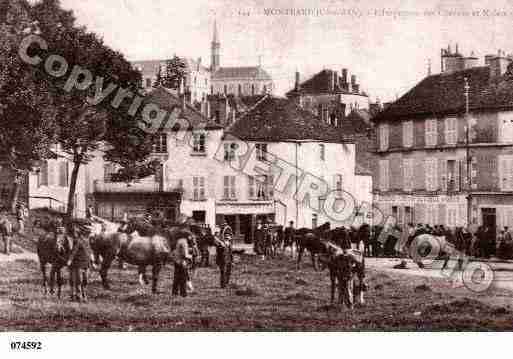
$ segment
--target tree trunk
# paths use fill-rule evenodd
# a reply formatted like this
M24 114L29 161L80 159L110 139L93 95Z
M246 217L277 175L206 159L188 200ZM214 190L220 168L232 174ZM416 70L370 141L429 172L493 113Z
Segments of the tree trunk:
M75 206L75 195L76 187L78 176L80 166L82 162L82 156L75 156L73 163L73 169L71 175L69 190L68 198L67 211L67 216L72 219Z

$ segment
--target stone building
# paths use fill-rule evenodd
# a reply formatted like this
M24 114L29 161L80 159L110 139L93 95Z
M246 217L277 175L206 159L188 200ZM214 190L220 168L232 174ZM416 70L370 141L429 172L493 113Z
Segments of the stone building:
M374 121L378 129L376 158L373 169L374 177L374 203L386 214L395 216L400 223L411 222L457 226L466 225L469 217L472 225L482 224L492 227L513 226L513 83L510 70L511 59L500 52L496 55L486 55L484 65L478 66L474 56L466 57L447 48L441 51L442 72L425 78L413 88L375 117ZM467 104L469 110L466 116Z

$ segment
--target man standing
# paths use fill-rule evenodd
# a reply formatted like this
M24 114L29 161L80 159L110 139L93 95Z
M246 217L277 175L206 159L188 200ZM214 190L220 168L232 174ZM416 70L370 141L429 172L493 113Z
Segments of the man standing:
M71 253L67 263L70 269L71 300L83 301L87 302L87 297L85 289L87 285L89 265L93 258L92 257L91 251L87 242L80 232L79 228L75 225L71 225L70 228L71 241L72 245L71 249Z
M187 278L188 280L187 270L189 263L192 259L189 250L188 241L186 237L182 236L177 242L175 252L174 275L172 291L172 295L180 295L183 297L187 297Z
M2 237L4 244L4 248L5 248L4 252L6 255L10 255L12 243L11 242L13 229L12 228L12 224L10 220L8 218L5 209L2 208L0 211L0 234Z
M232 249L232 236L231 229L229 226L230 230L221 231L221 235L216 240L216 263L219 267L220 271L220 287L225 288L229 282L231 274L231 270L233 258Z
M23 203L18 203L17 207L16 208L16 216L18 224L18 232L19 234L24 235L25 223L25 221L28 216L28 212L26 208Z
M284 250L288 247L292 248L291 249L292 254L294 249L293 247L294 241L294 236L295 232L294 227L294 222L290 220L289 225L289 226L285 228L283 250Z

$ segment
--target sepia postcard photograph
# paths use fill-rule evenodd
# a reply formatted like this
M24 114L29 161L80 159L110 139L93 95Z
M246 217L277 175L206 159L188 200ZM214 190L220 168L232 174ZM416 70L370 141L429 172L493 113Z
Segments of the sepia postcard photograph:
M97 332L229 332L302 332L307 341L319 331L342 345L367 346L381 332L506 332L513 328L513 1L399 0L197 0L181 1L159 0L0 0L0 332L8 358L18 352L43 352L49 345L44 333ZM333 339L333 332L358 332L363 341ZM226 350L212 342L213 351Z

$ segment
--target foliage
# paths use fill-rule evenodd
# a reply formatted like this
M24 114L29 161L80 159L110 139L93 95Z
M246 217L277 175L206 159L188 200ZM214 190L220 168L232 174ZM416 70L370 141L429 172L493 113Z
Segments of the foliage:
M179 89L183 78L185 80L187 66L184 60L179 57L175 55L174 57L166 62L164 73L162 75L162 86L171 89Z

